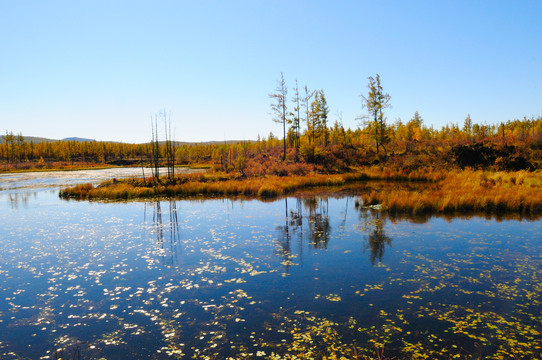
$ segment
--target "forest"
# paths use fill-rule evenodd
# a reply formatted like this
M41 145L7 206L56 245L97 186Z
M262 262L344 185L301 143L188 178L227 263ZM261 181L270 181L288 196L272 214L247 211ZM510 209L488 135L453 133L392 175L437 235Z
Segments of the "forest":
M352 167L382 163L409 171L428 166L439 168L472 166L500 170L540 169L542 154L542 117L511 120L497 125L475 124L468 115L462 125L450 124L439 130L426 126L418 111L406 123L398 121L386 128L387 139L383 142L388 154L379 153L369 125L346 130L338 120L330 126L314 122L312 115L308 124L296 134L297 128L288 123L285 141L272 134L254 141L245 141L222 143L175 144L175 163L181 165L203 165L226 171L243 171L248 177L269 174L284 175L312 169L322 172L340 172ZM25 141L22 134L15 135L7 130L0 144L0 170L7 170L64 167L90 165L149 165L152 151L150 142L145 144L134 144L94 141L90 142L60 141L35 143ZM160 161L166 161L166 142L159 142ZM284 143L286 147L285 160L284 155Z
M332 119L324 90L310 90L305 85L301 90L296 82L291 99L287 97L287 88L282 73L277 88L270 96L273 120L281 125L283 132L280 138L272 133L256 140L200 143L181 143L167 136L163 139L158 139L158 121L154 118L151 142L143 144L93 141L51 141L39 142L25 141L25 136L8 131L0 137L0 171L33 169L70 168L90 166L137 166L166 165L207 166L219 171L238 172L247 177L267 175L302 175L310 172L327 173L343 173L362 166L384 165L407 173L422 168L446 169L470 167L506 171L540 169L542 154L542 117L525 117L495 124L477 123L467 114L462 122L449 124L439 129L425 123L420 112L416 111L407 122L397 118L393 123L388 123L384 110L390 106L390 96L383 91L379 74L369 78L367 95L362 95L362 107L366 114L358 118L359 126L353 129L343 127L340 112Z

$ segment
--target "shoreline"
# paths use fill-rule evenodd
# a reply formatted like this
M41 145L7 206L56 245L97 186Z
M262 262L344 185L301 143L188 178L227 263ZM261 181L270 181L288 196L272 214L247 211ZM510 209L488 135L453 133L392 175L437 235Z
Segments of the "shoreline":
M144 200L161 198L165 199L172 198L180 199L191 198L203 199L210 198L240 198L270 200L323 187L337 191L350 184L367 184L371 182L379 182L380 186L369 186L358 194L360 206L380 205L382 210L391 214L406 214L417 215L430 214L513 213L527 215L542 214L542 171L492 172L480 170L422 171L406 175L400 171L392 171L385 169L363 169L343 174L317 174L278 176L269 176L250 178L237 176L226 173L208 173L177 176L172 182L152 183L150 179L123 179L106 181L95 187L90 184L82 184L60 190L60 198L84 200ZM396 186L400 184L409 184L410 188Z

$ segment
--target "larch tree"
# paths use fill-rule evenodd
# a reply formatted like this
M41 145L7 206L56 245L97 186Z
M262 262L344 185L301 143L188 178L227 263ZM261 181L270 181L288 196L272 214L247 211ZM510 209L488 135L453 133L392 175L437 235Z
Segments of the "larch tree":
M296 157L295 160L297 161L299 151L300 133L300 104L301 100L297 78L296 83L294 90L294 95L293 99L294 107L292 114L291 112L292 120L292 127L294 131L294 141L296 153Z
M18 159L19 163L22 162L25 156L25 139L21 132L20 133L16 135L16 140L18 151Z
M8 162L15 162L15 142L16 136L12 133L14 132L8 132L6 129L6 134L1 136L6 144L7 152L7 156Z
M471 138L472 132L473 123L471 119L470 114L468 114L464 121L463 128L463 132L466 138L469 139Z
M315 145L317 136L319 138L321 125L320 124L321 116L320 118L321 112L321 105L320 92L315 90L314 94L314 98L310 105L309 120L307 124L310 140L309 138L309 143Z
M314 91L314 99L311 103L310 110L310 135L314 144L318 138L319 144L324 144L324 146L328 146L328 124L329 110L325 96L324 90Z
M378 155L380 146L384 149L385 156L387 156L385 145L389 140L388 131L384 114L384 109L391 107L389 102L392 97L388 94L383 92L379 74L376 74L376 78L370 77L368 78L369 82L368 87L369 91L367 96L362 94L362 108L367 109L368 115L364 118L368 119L368 128L376 144Z
M312 129L311 130L310 105L310 101L313 96L315 92L314 91L310 91L306 85L304 87L304 93L305 93L302 99L301 100L301 104L304 109L305 115L305 121L307 125L307 133L309 134L311 133ZM310 134L309 136L309 144L311 140Z
M413 117L407 122L406 127L406 136L407 140L412 141L412 140L417 141L422 141L423 120L418 111L416 111Z
M281 77L275 90L275 93L269 94L269 97L274 100L271 104L272 113L274 121L283 125L283 162L286 158L286 133L287 111L286 101L287 97L287 88L282 71L281 73Z
M320 126L320 132L324 139L324 146L327 147L328 145L328 124L329 108L327 104L327 102L324 91L320 89L319 94L320 92L320 111L319 115L320 121L319 120Z

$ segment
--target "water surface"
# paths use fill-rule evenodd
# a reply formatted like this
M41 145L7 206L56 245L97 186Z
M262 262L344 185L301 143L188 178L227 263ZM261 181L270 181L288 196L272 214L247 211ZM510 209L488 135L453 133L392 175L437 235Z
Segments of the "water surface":
M378 211L357 206L355 196L310 196L265 202L242 200L170 201L114 203L67 201L58 199L58 185L38 187L13 182L0 190L0 356L5 359L74 358L140 359L209 358L290 358L303 355L317 358L334 353L354 357L353 351L374 356L384 348L384 356L414 358L423 353L430 358L540 358L542 323L542 245L540 220L496 220L477 217L469 218L391 219Z
M101 182L115 178L122 178L143 177L141 176L149 177L152 173L150 168L125 167L118 168L96 169L69 171L54 171L32 172L0 173L0 191L15 193L23 189L30 190L55 189L61 187L72 186L76 184L87 183L97 184ZM202 170L187 168L175 168L175 173L183 173L198 172ZM167 168L159 168L160 174L167 174Z

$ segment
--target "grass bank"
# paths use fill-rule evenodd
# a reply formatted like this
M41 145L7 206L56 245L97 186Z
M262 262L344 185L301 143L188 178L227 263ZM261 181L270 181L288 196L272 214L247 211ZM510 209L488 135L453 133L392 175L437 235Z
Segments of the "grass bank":
M91 170L95 170L111 168L117 167L118 166L104 164L92 163L74 163L74 164L67 162L51 162L42 164L37 162L27 162L29 163L15 164L0 164L0 173L9 173L32 172L66 171Z
M193 197L220 197L241 196L261 198L272 198L295 193L297 191L322 187L341 187L351 183L373 181L386 181L387 185L370 188L359 194L363 206L380 204L384 210L393 213L419 214L436 213L464 213L477 212L542 214L542 172L491 172L478 170L426 171L407 172L378 168L369 168L344 174L316 174L243 178L231 174L215 172L177 176L173 182L153 184L149 179L129 179L108 181L96 187L88 183L61 190L60 196L64 198L107 200L123 200L143 198L168 197L186 198ZM411 182L417 185L407 189L393 184Z
M421 187L415 190L401 190L391 187L384 189L374 190L361 195L363 205L372 205L381 204L383 209L392 213L429 214L469 213L474 212L536 214L542 213L542 175L541 171L533 172L522 171L516 172L490 172L478 170L449 171L444 178L433 186Z
M105 182L96 187L90 184L83 184L64 189L60 192L60 196L64 198L113 200L162 197L209 197L242 196L264 198L271 198L293 193L299 190L326 186L339 187L354 182L374 180L401 181L428 181L433 182L438 181L440 175L430 172L416 172L406 173L383 170L368 169L344 174L316 174L280 176L272 175L257 177L242 177L229 173L214 172L184 175L179 175L172 181L167 181L163 179L161 183L154 183L149 179L133 179L113 180Z

